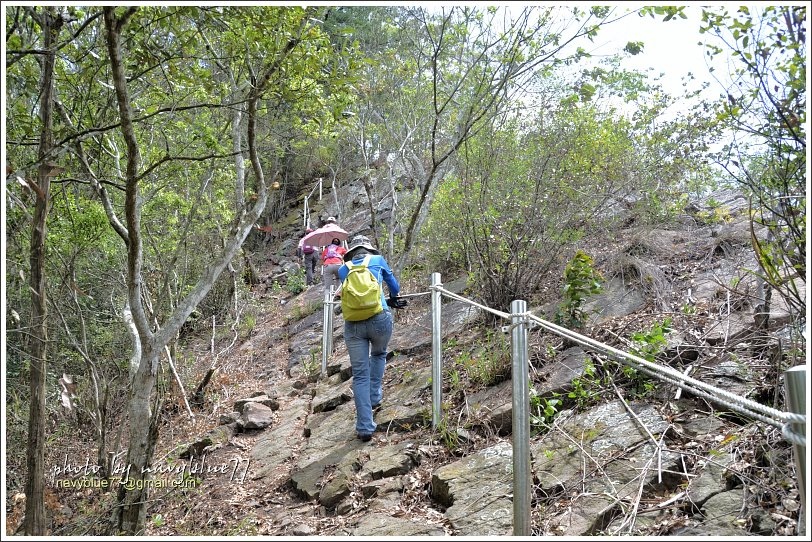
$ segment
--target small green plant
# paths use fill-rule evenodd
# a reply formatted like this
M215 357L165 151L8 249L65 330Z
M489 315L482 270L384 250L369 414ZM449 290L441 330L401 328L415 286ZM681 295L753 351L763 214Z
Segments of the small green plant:
M656 323L647 331L637 332L631 335L635 345L632 349L632 353L650 362L654 362L657 356L663 352L667 345L666 334L671 331L671 319L666 319L661 323ZM638 370L629 366L624 366L622 370L624 375L632 384L631 392L637 397L643 397L651 395L657 388L656 383Z
M593 259L582 251L578 251L566 267L564 274L563 299L554 317L556 324L578 329L583 327L587 319L587 314L583 308L587 297L601 292L603 276L593 267Z
M567 393L567 397L574 400L579 408L586 406L597 396L596 385L597 384L595 366L588 358L585 363L583 376L575 378L571 381L572 389Z
M716 206L711 206L711 211L699 211L696 217L706 224L713 225L724 224L732 222L733 218L730 211L727 207L718 205Z
M306 284L306 280L305 273L304 269L299 269L294 273L289 275L286 284L286 289L289 293L294 294L298 294L305 290Z
M462 368L472 384L479 386L491 386L503 381L510 376L511 367L510 344L505 336L492 330L488 330L482 343L474 352L464 351L457 355L455 359L455 365Z
M632 350L634 354L646 360L651 362L655 361L657 355L663 352L667 344L666 334L671 331L671 319L666 319L661 323L656 323L647 331L635 332L631 337L635 344Z
M289 315L287 316L286 321L288 324L302 319L323 308L323 302L316 300L305 304L301 303L297 303L290 311Z
M558 412L558 408L561 406L562 400L558 398L558 394L553 393L553 397L547 398L541 397L531 383L529 396L530 398L530 421L531 427L535 432L539 432L548 427Z
M152 521L154 526L156 527L160 527L164 525L165 521L162 515L160 514L155 514L153 517Z
M443 408L444 412L436 428L436 429L440 442L452 453L459 449L460 439L456 426L452 427L452 425L449 421L448 411L449 407L448 403L444 403Z
M318 350L314 349L310 349L310 357L303 360L302 363L303 372L308 379L311 379L315 377L319 374L321 370L321 366L320 361L316 356Z
M241 337L249 337L256 326L257 320L256 314L250 312L246 312L241 320L239 328L239 332Z
M741 277L733 277L730 282L730 284L731 288L736 289L736 288L741 281Z
M461 384L461 376L458 370L455 369L450 372L449 376L450 386L450 393L453 395L457 393L462 389Z

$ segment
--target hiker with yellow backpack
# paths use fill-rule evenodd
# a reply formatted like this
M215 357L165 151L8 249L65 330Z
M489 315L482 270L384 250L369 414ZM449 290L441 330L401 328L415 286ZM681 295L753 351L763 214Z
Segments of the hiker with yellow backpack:
M344 320L344 339L350 358L352 370L352 384L356 413L356 431L358 438L365 442L370 440L377 426L373 419L373 410L379 406L383 398L383 389L382 385L388 345L393 329L393 319L389 304L400 309L407 303L398 297L400 286L387 262L373 246L367 236L359 235L352 238L344 258L344 264L337 270L341 284L341 307ZM388 305L382 288L386 282L390 297Z

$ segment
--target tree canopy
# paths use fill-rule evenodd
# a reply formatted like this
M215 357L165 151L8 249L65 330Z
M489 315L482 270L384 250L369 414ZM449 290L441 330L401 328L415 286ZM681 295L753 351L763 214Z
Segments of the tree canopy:
M611 234L619 225L659 223L683 211L689 199L731 177L752 199L754 224L768 226L768 240L752 239L760 277L785 299L799 322L806 309L800 280L806 273L806 8L799 6L704 8L698 27L719 40L708 49L712 57L727 47L738 63L719 100L705 100L675 115L663 113L687 96L672 95L642 73L621 69L618 55L586 66L588 44L619 17L612 7L523 6L512 9L477 6L51 6L6 6L6 260L7 382L36 412L45 413L44 393L62 394L61 375L81 375L74 398L77 426L88 428L101 465L107 461L113 427L127 426L128 462L145 469L152 461L163 391L168 381L179 380L173 361L181 328L198 314L236 326L244 310L255 225L278 224L315 178L330 176L337 185L363 184L371 235L405 278L430 271L466 272L480 287L481 301L503 310L516 297L531 297L565 267L586 235ZM145 491L124 491L108 532L134 534L143 530ZM640 15L666 20L686 16L680 7L657 6L638 9ZM44 416L28 428L35 449L42 449ZM621 55L645 54L644 44L631 42Z

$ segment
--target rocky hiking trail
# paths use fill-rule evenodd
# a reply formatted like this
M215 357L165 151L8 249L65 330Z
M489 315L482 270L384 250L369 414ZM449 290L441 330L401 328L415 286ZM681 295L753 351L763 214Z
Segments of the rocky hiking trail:
M429 298L412 298L409 308L395 313L395 327L384 379L384 400L374 416L379 428L369 443L355 438L350 363L342 341L343 319L334 318L334 348L325 379L319 376L322 328L322 284L316 284L298 295L274 294L262 283L254 288L260 310L253 332L218 361L219 371L208 388L208 409L191 420L180 409L162 429L157 457L204 461L215 471L203 473L196 488L169 491L149 511L147 535L503 536L512 534L511 380L467 390L444 383L446 425L435 430L431 425L431 319ZM643 400L633 400L632 394L608 387L600 401L560 411L547 430L532 437L533 507L533 535L796 535L800 500L793 472L790 447L773 428L741 419L705 401L664 383ZM618 273L589 305L594 314L589 335L624 348L622 337L666 314L675 320L665 356L674 367L695 366L693 377L764 403L775 390L775 378L752 354L753 308L742 301L729 314L717 308L747 254L748 225L744 219L717 229L685 225L644 235L631 229L600 261L626 263L627 276ZM543 397L565 396L593 372L597 357L580 347L566 347L554 337L531 331L531 378L536 394ZM488 332L480 310L462 302L444 300L442 325L447 373L454 365L454 352L472 351ZM200 363L211 360L212 343L205 336L187 346ZM465 295L465 279L444 285L451 291ZM688 294L696 311L690 314L678 312ZM536 314L549 319L551 307L530 307ZM426 290L426 285L404 284L404 292ZM774 321L782 321L781 307L775 302ZM274 273L269 262L262 273Z

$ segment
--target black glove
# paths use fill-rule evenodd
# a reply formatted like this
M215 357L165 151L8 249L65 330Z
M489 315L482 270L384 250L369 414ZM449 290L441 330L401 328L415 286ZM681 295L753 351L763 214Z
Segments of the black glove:
M399 309L405 308L408 304L407 300L399 297L390 295L387 301L388 306L392 308Z

